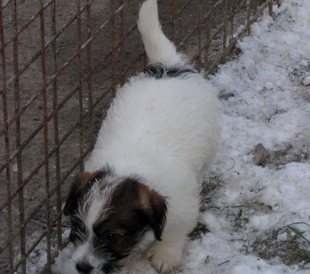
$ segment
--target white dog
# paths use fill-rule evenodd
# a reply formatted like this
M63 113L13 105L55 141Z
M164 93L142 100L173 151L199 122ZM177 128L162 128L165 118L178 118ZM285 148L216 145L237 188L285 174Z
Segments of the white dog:
M174 269L180 264L187 233L195 227L199 209L199 195L206 168L210 166L215 154L220 135L219 118L221 114L221 106L211 84L206 80L189 65L185 57L177 52L173 43L169 41L163 33L159 22L156 0L146 0L142 6L139 15L138 25L150 63L144 73L130 79L118 92L101 127L95 147L85 166L85 173L81 174L72 187L65 208L65 214L71 216L72 229L70 238L74 245L72 257L72 273L109 273L119 260L127 256L143 238L146 231L153 231L155 238L146 255L157 271L166 273Z

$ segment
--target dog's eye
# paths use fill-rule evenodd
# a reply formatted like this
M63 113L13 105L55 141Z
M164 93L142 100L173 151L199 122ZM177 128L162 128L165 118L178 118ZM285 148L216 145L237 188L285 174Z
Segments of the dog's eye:
M113 232L108 232L106 236L106 240L109 244L113 244L117 242L120 238L120 234L112 233Z

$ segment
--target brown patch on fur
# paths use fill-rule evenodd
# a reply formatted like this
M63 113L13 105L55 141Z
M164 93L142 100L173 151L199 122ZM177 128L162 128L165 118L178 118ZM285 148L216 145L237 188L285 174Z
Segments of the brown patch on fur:
M148 227L152 229L157 240L159 241L165 224L167 206L164 198L156 192L136 179L127 178L117 185L109 198L108 203L103 205L102 211L102 215L92 226L95 236L92 244L96 253L100 256L105 257L107 253L116 261L127 256L132 249L141 239ZM81 219L77 218L74 214L81 205L80 203L91 188L96 180L104 180L100 183L103 189L108 186L104 183L106 173L101 171L91 174L86 172L79 175L75 182L72 186L64 210L65 215L71 215L71 241L75 242L83 240L87 233L85 225Z
M161 235L165 224L167 207L165 199L155 191L154 190L150 190L146 185L140 184L139 195L139 202L145 215L148 219L150 227L153 229L155 236L157 240L160 240Z
M112 195L111 201L109 207L110 209L105 220L92 226L99 240L98 245L105 244L105 249L112 253L115 258L124 258L130 251L141 239L148 226L152 228L157 239L160 240L165 221L166 205L164 198L153 190L151 190L145 185L133 179L127 179L117 187Z

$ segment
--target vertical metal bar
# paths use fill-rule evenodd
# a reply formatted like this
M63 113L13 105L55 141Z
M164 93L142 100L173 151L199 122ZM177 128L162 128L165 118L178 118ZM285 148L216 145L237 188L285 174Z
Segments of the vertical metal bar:
M56 112L53 118L54 128L54 140L56 148L55 155L55 169L56 175L55 173L56 184L60 181L61 176L60 161L59 135L59 121L58 112ZM59 251L62 246L62 216L60 213L62 209L62 194L61 187L58 187L56 195L56 207L57 215L60 216L57 222L57 244ZM57 7L56 0L54 0L51 6L51 33L52 37L56 34L57 30L56 29L56 25L57 21L56 16L56 9ZM52 54L53 70L53 74L57 73L58 68L57 63L57 45L56 40L52 43ZM58 97L57 78L54 78L52 85L53 97L53 110L56 110L58 103Z
M273 0L268 0L268 7L269 15L272 16L273 16Z
M223 46L222 48L224 55L226 51L227 41L227 21L228 5L228 1L226 0L224 2L224 21L223 38Z
M198 20L198 30L197 34L198 44L198 48L197 65L197 66L200 71L202 64L202 44L201 31L202 11L202 0L199 0Z
M144 48L143 55L143 60L142 58L143 64L143 69L146 68L147 64L148 64L148 60L146 52L144 46L142 47Z
M211 32L210 21L210 17L208 17L206 21L206 39L207 43L205 47L204 66L204 71L208 71L210 67L209 62L209 51L211 40L210 42ZM207 13L209 10L211 5L210 0L208 0L207 3Z
M180 32L179 39L182 40L183 40L184 34L184 20L183 22L184 16L180 16L180 18L178 19L180 23L180 29L179 34ZM183 6L185 0L181 0L182 4L181 2L182 6Z
M19 76L18 46L18 40L17 35L13 41L13 58L14 74L16 77L14 81L15 99L15 115L20 111ZM25 228L20 230L21 266L21 273L26 274L26 241ZM19 193L19 217L20 225L22 226L24 222L25 218L24 205L24 192L22 187ZM22 156L21 152L19 152L16 159L17 165L17 178L19 187L23 181L22 160ZM15 136L16 148L19 148L21 144L21 134L20 117L17 117L15 124ZM13 11L12 16L14 31L14 35L18 31L17 20L17 2L18 1L14 0L13 5Z
M121 70L120 71L120 76L123 73L125 64L124 59L125 54L123 53L125 52L124 45L124 41L122 38L124 34L124 11L123 8L120 14L120 35L119 35L121 40L119 57L120 61L120 66ZM123 76L121 76L120 83L122 85L123 85L125 81ZM122 0L120 0L120 5L123 5L124 1Z
M172 0L172 17L173 19L171 25L171 34L172 32L171 37L172 41L176 40L175 39L175 18L174 20L175 16L175 0Z
M49 190L50 192L49 160L48 129L48 118L47 120L48 115L47 92L47 87L46 62L45 39L45 20L44 7L43 0L40 0L40 27L41 49L41 58L42 80L42 88L43 110L43 119L44 123L43 130L44 143L45 173L45 196L46 201L45 205L46 215L46 236L47 258L47 273L51 273L52 254L51 253L51 227L50 222L51 224L50 215L50 199Z
M92 81L92 77L91 74L87 81L88 97L88 108L89 120L91 136L91 141L93 144L94 138L95 140L94 131L93 110L93 98ZM91 16L91 4L89 3L86 10L86 18L87 32L87 36L88 40L92 35ZM91 44L90 42L86 49L87 59L87 73L91 72L92 68L92 51Z
M14 263L13 242L13 238L12 215L12 202L11 198L12 188L11 174L10 155L10 146L8 116L8 97L7 99L8 91L6 85L6 65L5 42L4 36L3 13L3 9L2 0L0 0L0 38L1 44L0 51L2 64L1 67L2 72L3 106L3 114L4 130L5 152L5 159L8 163L6 167L6 179L7 201L8 205L7 206L7 210L8 216L7 220L8 232L8 239L9 245L8 249L9 257L9 268L12 274L14 271Z
M247 21L246 28L249 29L251 22L251 9L250 0L247 0Z
M257 0L253 0L254 3L252 4L254 5L253 10L253 14L256 15L257 14L258 2Z
M111 49L112 55L111 74L111 83L112 87L113 97L115 96L115 84L116 86L115 71L116 54L115 47L115 14L114 16L115 9L115 5L114 0L110 0L111 19Z
M80 160L81 158L80 165L80 172L84 171L83 170L83 160L84 156L83 149L84 151L83 126L83 92L82 81L83 77L82 64L82 37L81 16L81 5L80 0L76 0L77 16L77 22L78 42L78 58L79 78L78 88L79 104L79 119L80 123L79 123L80 143L79 141L80 147Z
M230 33L230 37L231 41L233 39L234 31L234 16L233 7L234 9L232 1L229 1L229 5L230 3L229 7L230 15L229 14L230 20L230 28L231 26Z

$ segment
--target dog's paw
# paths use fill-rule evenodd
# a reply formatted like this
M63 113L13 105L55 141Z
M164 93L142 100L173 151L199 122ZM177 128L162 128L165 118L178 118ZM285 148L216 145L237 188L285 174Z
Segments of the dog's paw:
M155 242L149 249L146 254L147 257L150 261L154 268L160 273L168 273L174 270L180 265L182 256L182 248L177 247L173 247L166 245L165 245L161 242Z

